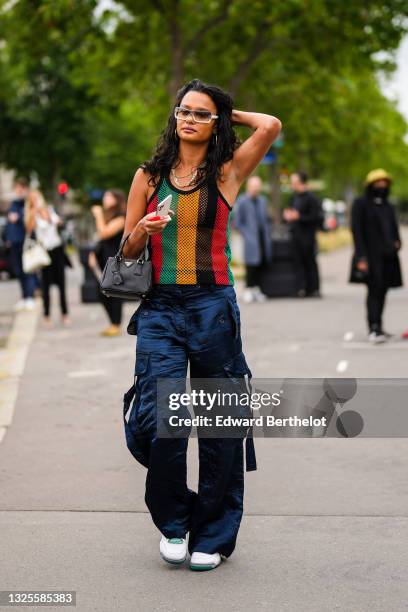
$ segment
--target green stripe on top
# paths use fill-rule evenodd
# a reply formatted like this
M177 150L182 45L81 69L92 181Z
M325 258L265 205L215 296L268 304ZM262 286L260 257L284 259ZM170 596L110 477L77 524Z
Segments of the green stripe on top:
M162 201L167 195L171 194L172 196L171 208L175 213L172 219L165 228L162 233L162 248L163 256L162 267L160 275L160 283L173 284L177 282L177 224L177 214L179 194L171 189L166 180L164 180L159 191L159 201Z
M230 283L230 284L234 285L234 277L232 272L231 269L230 263L231 259L230 238L231 232L230 227L231 215L229 215L226 230L227 240L225 248L225 254L227 258L228 264L228 279Z

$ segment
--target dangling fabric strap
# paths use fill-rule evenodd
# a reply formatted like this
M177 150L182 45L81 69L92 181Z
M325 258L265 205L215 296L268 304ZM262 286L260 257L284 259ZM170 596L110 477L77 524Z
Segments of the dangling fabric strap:
M253 436L253 429L252 424L247 433L246 440L245 448L246 454L246 471L253 471L257 470L257 466L255 450ZM251 379L252 375L248 367L248 372L247 387L249 391L250 396L252 396L252 390ZM253 410L251 406L251 416L253 416Z
M257 470L256 456L253 437L252 426L246 438L246 443L245 447L246 453L246 471L253 471Z

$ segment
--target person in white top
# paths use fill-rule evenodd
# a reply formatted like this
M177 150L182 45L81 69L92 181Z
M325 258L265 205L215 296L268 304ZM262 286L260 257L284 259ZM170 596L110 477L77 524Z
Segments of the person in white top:
M34 230L37 241L47 250L51 260L51 263L41 269L42 293L44 317L44 322L47 327L52 327L52 323L50 315L50 285L56 284L59 291L61 315L61 321L64 326L69 326L71 322L68 314L68 310L65 287L65 254L61 237L57 229L63 222L52 206L47 204L42 193L38 190L31 190L26 201L25 221L27 233L30 235Z

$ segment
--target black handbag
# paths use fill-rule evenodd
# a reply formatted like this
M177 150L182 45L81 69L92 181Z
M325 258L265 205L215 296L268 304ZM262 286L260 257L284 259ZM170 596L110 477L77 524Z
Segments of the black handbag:
M357 266L359 259L355 252L352 257L350 274L349 277L349 283L367 283L370 275L370 270L359 270Z
M123 247L130 234L123 238L120 244L118 252L114 257L109 257L105 265L100 282L100 288L103 294L109 297L114 297L132 300L136 300L147 295L152 287L152 264L149 258L148 241L138 259L125 258L123 255Z

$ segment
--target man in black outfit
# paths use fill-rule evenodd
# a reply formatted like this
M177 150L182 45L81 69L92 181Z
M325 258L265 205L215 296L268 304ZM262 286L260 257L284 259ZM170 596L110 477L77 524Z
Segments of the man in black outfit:
M316 232L321 222L322 214L321 204L318 198L308 190L307 185L308 176L303 172L296 172L291 175L290 182L294 195L291 203L291 207L283 211L284 218L290 225L292 236L294 261L296 270L297 297L303 297L307 296L320 297L320 288L319 275L316 258L317 247Z

